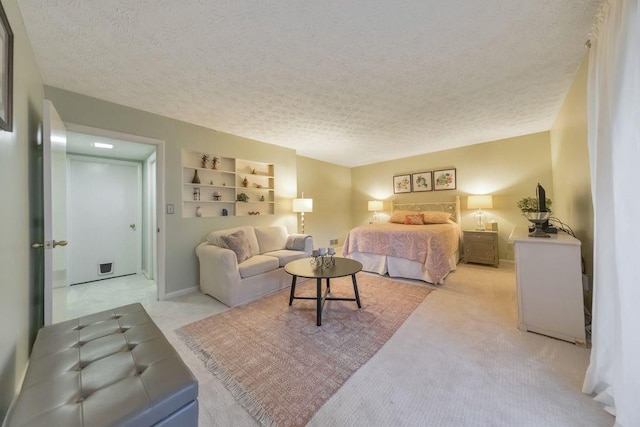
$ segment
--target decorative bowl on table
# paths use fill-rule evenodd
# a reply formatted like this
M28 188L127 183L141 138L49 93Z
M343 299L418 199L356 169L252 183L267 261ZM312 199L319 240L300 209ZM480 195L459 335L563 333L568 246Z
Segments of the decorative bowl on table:
M547 222L551 215L551 211L543 212L534 212L528 211L521 214L527 218L527 219L535 225L535 230L529 233L529 237L550 237L550 235L543 230L543 225Z

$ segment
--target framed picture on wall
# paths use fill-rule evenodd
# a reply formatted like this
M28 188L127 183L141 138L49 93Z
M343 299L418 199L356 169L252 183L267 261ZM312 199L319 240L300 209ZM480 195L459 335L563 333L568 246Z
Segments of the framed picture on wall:
M395 194L402 193L407 193L411 192L411 177L410 173L405 175L399 175L393 177L393 185Z
M451 190L456 189L456 169L448 169L435 171L433 173L434 190L438 191L441 190Z
M425 192L433 190L432 181L432 172L422 172L418 173L411 174L412 180L412 192Z
M12 110L13 104L12 100L13 90L13 34L3 7L0 2L0 129L6 131L12 132Z

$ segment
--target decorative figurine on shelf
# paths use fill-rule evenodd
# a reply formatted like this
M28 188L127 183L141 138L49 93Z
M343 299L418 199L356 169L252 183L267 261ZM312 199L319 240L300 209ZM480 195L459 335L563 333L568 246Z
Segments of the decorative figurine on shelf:
M222 185L224 187L226 187L226 183L223 182Z
M212 156L211 159L212 165L212 169L217 169L217 165L220 161L220 159L216 156Z
M219 192L214 192L213 195L213 200L215 201L219 201L221 200L221 196Z
M242 185L243 187L247 187L249 183L248 179L246 178L248 177L244 177L243 182L242 180Z
M251 174L256 175L256 170L254 169L252 169Z
M200 189L198 188L194 188L193 191L193 200L195 201L199 201L200 199Z
M213 180L211 180L210 183L210 185L213 185Z
M222 216L228 216L228 212L227 209L222 209Z
M261 189L262 187L262 185L260 184L256 184L256 188Z
M248 202L249 198L249 196L248 195L244 193L241 193L237 195L237 201L242 202Z
M209 155L205 154L204 153L201 157L201 166L202 168L206 168L207 162L209 159Z
M192 180L192 183L196 184L200 184L201 183L200 179L198 175L198 171L196 168L194 176Z
M263 194L260 198L260 201L263 201L261 202L265 201L265 198Z
M196 209L195 213L196 217L201 217L202 215L202 211L200 206L199 206L197 207L196 208Z

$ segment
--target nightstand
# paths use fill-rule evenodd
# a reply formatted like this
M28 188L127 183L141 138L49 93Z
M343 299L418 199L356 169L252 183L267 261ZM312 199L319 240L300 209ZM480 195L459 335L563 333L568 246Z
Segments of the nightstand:
M499 263L498 238L498 231L485 231L463 230L464 259L465 263L475 263L492 265L497 268Z

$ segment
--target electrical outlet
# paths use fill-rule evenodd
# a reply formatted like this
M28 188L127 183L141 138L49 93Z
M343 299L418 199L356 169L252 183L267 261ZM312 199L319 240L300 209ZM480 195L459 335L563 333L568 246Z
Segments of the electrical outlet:
M338 239L331 239L330 241L330 245L337 245L338 243Z
M166 210L167 214L174 214L174 204L167 204L166 206Z

